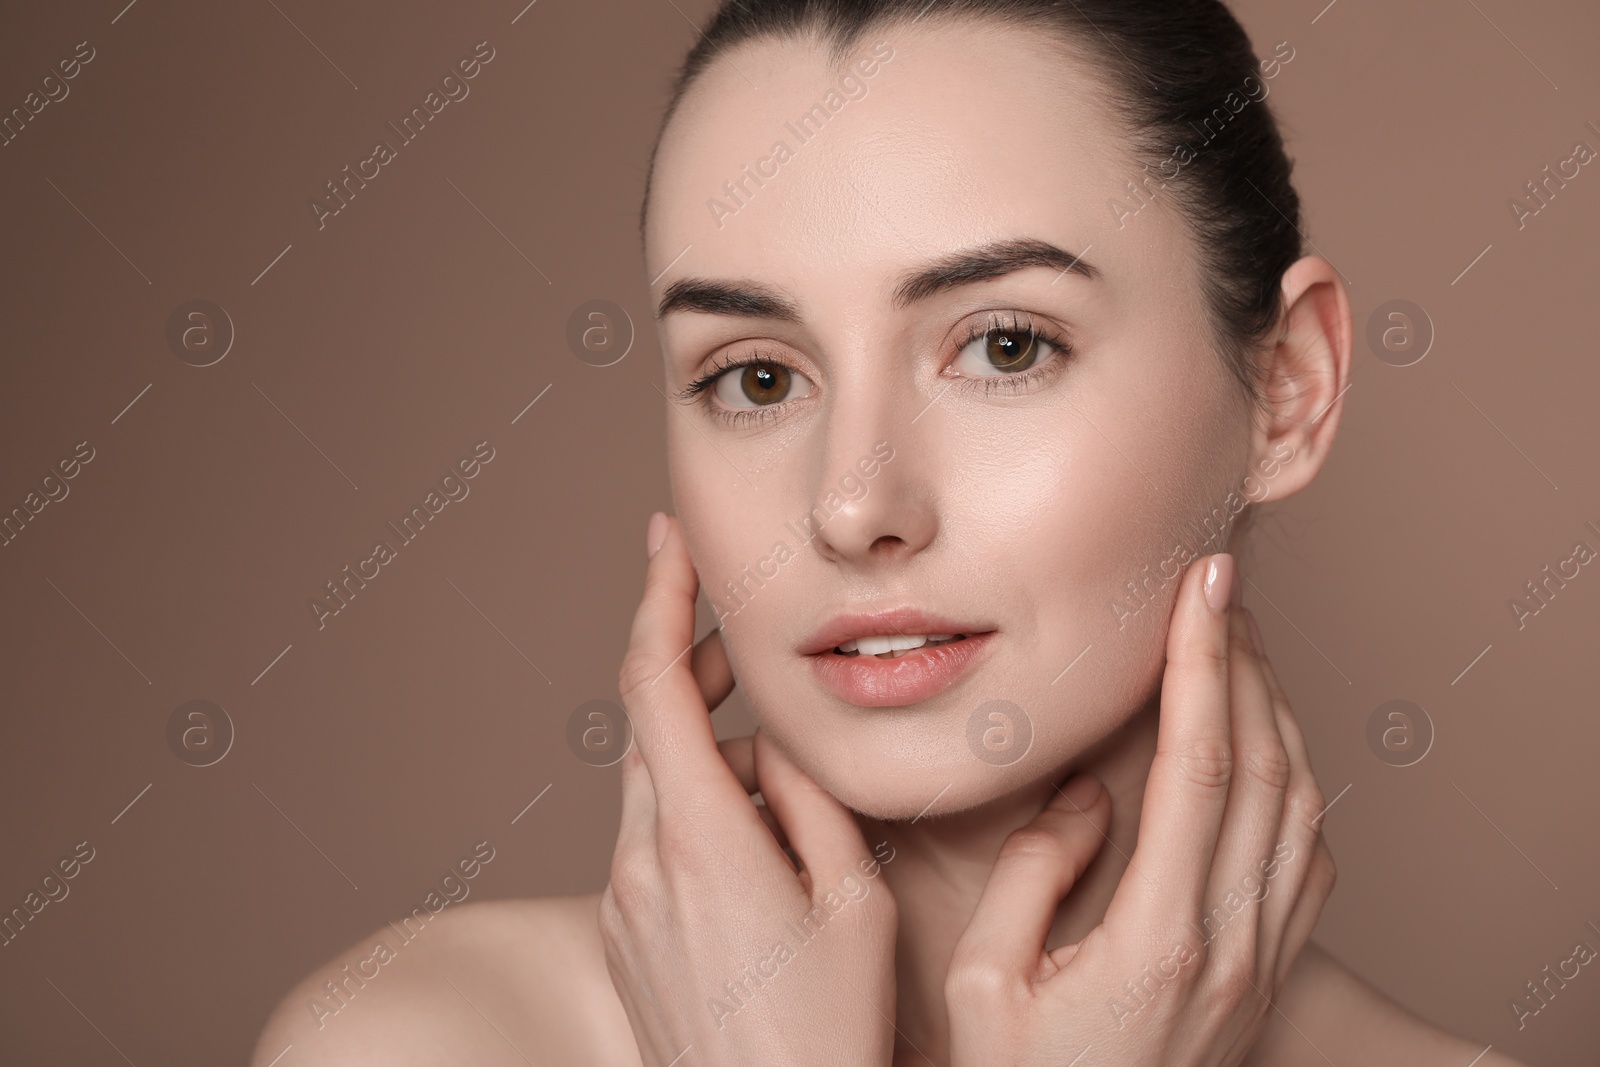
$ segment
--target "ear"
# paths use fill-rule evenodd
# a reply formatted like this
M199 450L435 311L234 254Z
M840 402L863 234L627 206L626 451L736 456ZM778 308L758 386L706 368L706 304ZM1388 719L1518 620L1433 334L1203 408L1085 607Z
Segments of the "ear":
M1259 502L1282 499L1299 491L1315 479L1331 450L1339 423L1344 392L1348 389L1352 339L1352 321L1349 301L1339 272L1321 256L1305 256L1286 270L1281 283L1283 310L1279 337L1261 359L1266 410L1258 414L1252 437L1250 472L1264 484L1264 494L1253 499Z

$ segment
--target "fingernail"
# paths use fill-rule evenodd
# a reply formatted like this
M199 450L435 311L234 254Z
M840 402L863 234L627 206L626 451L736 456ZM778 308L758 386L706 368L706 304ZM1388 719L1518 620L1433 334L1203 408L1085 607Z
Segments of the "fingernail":
M1208 561L1204 584L1204 595L1208 604L1215 613L1222 614L1226 613L1232 600L1235 586L1236 567L1233 557L1228 552L1211 555Z
M652 514L649 520L646 538L647 558L652 558L658 552L666 537L668 528L667 517L664 513L657 511Z
M1072 778L1062 790L1063 796L1078 808L1087 808L1098 798L1102 791L1102 784L1097 777L1088 773L1080 773Z
M1264 656L1265 652L1263 638L1257 622L1251 610L1246 608L1244 612L1248 630L1252 644L1257 654Z

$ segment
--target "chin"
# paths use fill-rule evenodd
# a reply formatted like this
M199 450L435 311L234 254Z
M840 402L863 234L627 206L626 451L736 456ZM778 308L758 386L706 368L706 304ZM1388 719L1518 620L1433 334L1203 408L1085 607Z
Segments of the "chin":
M1034 792L1045 782L1059 776L1075 754L1069 753L1049 762L1025 758L1020 764L1004 768L962 766L946 776L907 767L902 774L888 768L870 780L828 773L836 768L800 766L843 805L862 816L885 822L912 822L974 810L1021 794Z
M778 704L752 701L760 726L817 784L854 812L882 821L912 821L970 810L1023 793L1035 791L1042 782L1058 779L1073 762L1128 716L1120 713L1084 716L1065 699L1045 712L1022 712L1023 704L1040 707L1023 693L981 699L961 694L911 707L878 708L844 707L831 700L798 701L793 695Z

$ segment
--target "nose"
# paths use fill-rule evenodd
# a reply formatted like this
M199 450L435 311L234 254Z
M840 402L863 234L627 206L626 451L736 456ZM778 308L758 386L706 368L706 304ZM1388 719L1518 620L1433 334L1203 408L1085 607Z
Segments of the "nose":
M905 563L933 543L938 527L934 487L920 468L911 432L902 421L877 420L870 428L857 419L851 430L835 436L811 510L802 522L818 553L830 562L862 571Z

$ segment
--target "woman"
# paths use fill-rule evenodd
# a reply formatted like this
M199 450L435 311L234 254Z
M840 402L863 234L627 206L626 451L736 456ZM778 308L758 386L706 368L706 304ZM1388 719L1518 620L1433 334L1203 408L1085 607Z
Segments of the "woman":
M1211 0L742 1L722 8L686 62L651 165L643 232L666 362L670 470L678 518L651 516L647 582L619 682L637 742L622 762L624 809L610 885L600 896L458 907L333 1021L306 1010L323 973L288 996L257 1047L261 1064L292 1044L295 1062L1006 1064L1512 1064L1429 1026L1372 990L1309 940L1335 875L1319 830L1325 803L1230 555L1249 505L1288 497L1313 480L1332 448L1349 371L1351 310L1335 269L1302 249L1289 165L1265 99L1293 46L1258 60L1231 14ZM738 680L761 724L755 738L716 744L707 716ZM721 626L693 643L696 590L705 590Z

